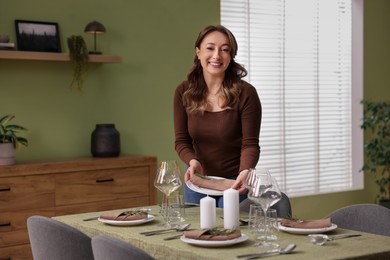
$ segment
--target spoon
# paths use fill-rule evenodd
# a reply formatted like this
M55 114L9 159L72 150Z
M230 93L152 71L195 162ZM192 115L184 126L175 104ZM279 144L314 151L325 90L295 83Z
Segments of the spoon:
M183 231L187 230L190 226L192 224L188 223L190 224L185 224L181 226L172 228L156 230L152 231L141 232L140 234L147 236L149 236L159 234L167 231L174 230L179 231Z
M240 258L253 259L257 258L261 256L275 253L282 254L288 254L292 252L296 247L296 245L294 244L290 244L286 246L286 247L278 249L269 250L264 252L252 254L240 255L236 257Z
M311 234L307 236L309 237L311 242L315 245L320 245L320 246L324 245L327 241L331 241L337 239L360 236L360 234L343 234L330 236L323 234Z

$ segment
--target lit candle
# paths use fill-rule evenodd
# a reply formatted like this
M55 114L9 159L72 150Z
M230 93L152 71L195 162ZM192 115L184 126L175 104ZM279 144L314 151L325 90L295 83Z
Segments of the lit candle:
M229 189L228 189L223 192L224 208L224 228L227 229L234 229L238 227L239 227L239 192L236 190L231 188Z
M215 227L216 217L216 201L215 199L208 196L203 198L200 201L200 225L201 229L210 229Z

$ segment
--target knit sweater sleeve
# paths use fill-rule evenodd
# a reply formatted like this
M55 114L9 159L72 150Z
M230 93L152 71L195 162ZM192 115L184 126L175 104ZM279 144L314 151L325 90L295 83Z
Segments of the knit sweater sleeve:
M185 90L186 84L184 81L176 89L174 96L174 119L175 141L175 149L181 160L187 164L189 164L190 159L198 159L193 148L191 135L189 135L188 126L188 119L186 109L183 104L182 97Z
M246 169L251 168L255 168L259 159L260 155L259 137L261 124L262 114L262 109L259 97L255 88L249 84L245 82L248 91L244 91L244 95L240 101L241 118L242 126L242 144L241 151L239 172Z

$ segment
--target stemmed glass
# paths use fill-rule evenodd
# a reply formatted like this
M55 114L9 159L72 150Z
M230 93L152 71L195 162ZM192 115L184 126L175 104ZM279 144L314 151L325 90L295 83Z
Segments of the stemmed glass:
M257 171L250 170L247 177L246 186L248 189L248 198L255 203L261 206L264 213L264 220L263 224L264 228L264 240L255 246L262 247L277 247L279 244L271 243L266 241L267 237L267 215L266 213L270 207L278 202L282 197L281 192L277 184L276 179L272 177L268 169L261 169Z
M170 194L179 188L182 184L180 179L181 173L177 163L175 160L170 160L168 161L162 161L155 177L154 186L158 189L165 195L162 204L162 212L165 220L164 227L171 228L172 226L169 219L169 198Z

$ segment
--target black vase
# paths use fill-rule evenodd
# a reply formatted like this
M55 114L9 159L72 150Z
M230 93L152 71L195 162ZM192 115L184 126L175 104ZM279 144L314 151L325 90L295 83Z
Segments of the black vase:
M115 157L119 156L120 152L120 136L119 132L115 129L115 124L97 124L96 127L92 133L91 138L91 152L94 157Z

